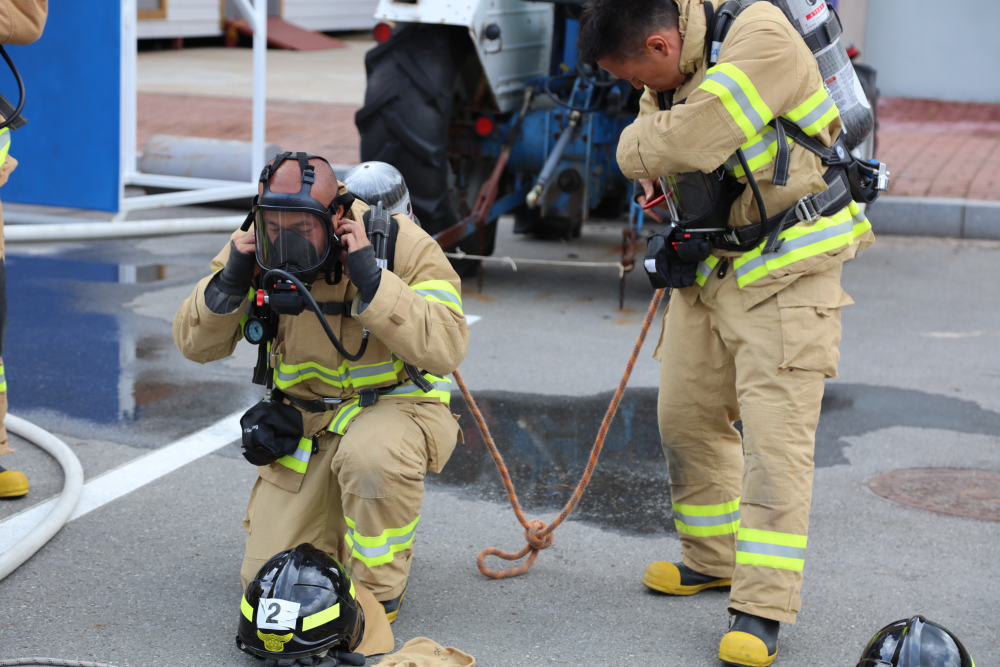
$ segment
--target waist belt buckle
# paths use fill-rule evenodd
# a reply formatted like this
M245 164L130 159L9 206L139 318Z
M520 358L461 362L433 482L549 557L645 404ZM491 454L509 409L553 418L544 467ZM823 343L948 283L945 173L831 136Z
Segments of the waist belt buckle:
M814 204L811 195L806 195L797 202L794 209L797 219L801 222L814 222L821 217Z
M722 238L727 242L734 245L742 245L742 241L739 238L736 233L736 229L732 228L722 234Z

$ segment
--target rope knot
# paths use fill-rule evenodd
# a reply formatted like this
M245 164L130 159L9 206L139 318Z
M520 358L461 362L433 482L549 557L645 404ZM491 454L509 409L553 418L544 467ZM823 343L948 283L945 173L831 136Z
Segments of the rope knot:
M551 532L543 533L548 527L546 523L537 519L530 520L525 529L525 537L527 542L535 550L540 550L545 549L552 545L554 540L554 536Z

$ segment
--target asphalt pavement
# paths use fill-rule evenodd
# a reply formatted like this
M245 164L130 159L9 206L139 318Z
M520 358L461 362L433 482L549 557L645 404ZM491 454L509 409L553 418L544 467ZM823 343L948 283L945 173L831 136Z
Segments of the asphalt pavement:
M866 640L888 622L918 613L951 628L981 665L999 664L998 625L1000 522L941 515L894 503L871 492L866 482L878 473L908 468L960 468L1000 472L999 287L990 276L1000 260L998 242L884 237L844 269L844 287L857 303L845 309L840 378L829 382L817 439L815 488L800 621L781 630L778 665L855 665ZM420 635L471 653L481 665L675 665L717 667L717 643L727 627L727 595L717 590L681 599L652 593L641 585L643 569L653 560L678 560L681 547L672 526L667 475L656 432L655 399L659 365L650 357L662 328L657 318L638 362L600 465L577 516L564 523L527 577L489 581L476 570L475 555L486 546L520 549L524 538L459 393L452 396L467 439L441 475L430 475L408 592L394 630L398 644ZM7 246L11 314L5 357L12 412L60 434L81 458L88 481L251 405L261 393L249 380L256 350L241 342L233 358L201 366L183 359L172 344L170 320L227 236L203 235L156 239ZM1 583L0 658L44 656L127 665L258 665L234 647L240 595L239 573L244 537L240 522L256 471L239 456L235 431L231 443L70 522L50 543ZM474 276L462 288L466 313L478 316L462 371L496 433L530 516L552 519L581 471L608 399L619 381L652 294L643 275L627 276L625 308L619 310L617 270L490 263L479 290ZM516 238L508 219L501 221L497 256L613 263L620 252L621 226L615 223L588 223L581 238L570 242ZM0 538L6 519L59 493L59 467L36 447L15 439L16 452L0 464L28 472L33 490L24 500L0 502Z

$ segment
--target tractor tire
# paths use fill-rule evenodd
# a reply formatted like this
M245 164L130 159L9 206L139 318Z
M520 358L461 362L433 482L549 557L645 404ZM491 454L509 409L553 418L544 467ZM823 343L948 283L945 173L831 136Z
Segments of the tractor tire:
M361 161L384 161L397 168L406 181L414 210L425 230L432 235L456 224L459 220L457 205L450 187L453 180L448 155L448 139L457 77L467 59L475 56L467 30L452 26L412 24L399 24L390 39L368 52L365 59L368 82L364 106L356 114L355 121L361 137ZM482 234L468 236L458 245L469 254L489 255L495 244L496 222L487 225ZM465 260L453 263L461 274L479 264Z

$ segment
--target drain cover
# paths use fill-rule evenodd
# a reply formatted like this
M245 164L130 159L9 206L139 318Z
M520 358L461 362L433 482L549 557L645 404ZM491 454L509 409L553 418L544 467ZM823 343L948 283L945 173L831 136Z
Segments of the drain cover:
M972 470L926 469L911 469L895 471L879 475L869 481L870 488L879 495L899 503L943 514L970 517L1000 522L1000 473Z

